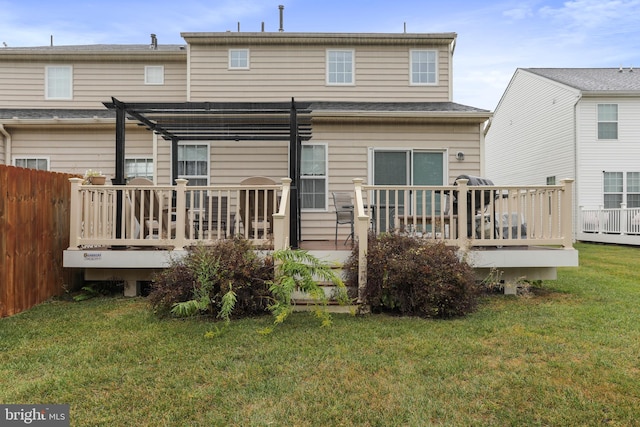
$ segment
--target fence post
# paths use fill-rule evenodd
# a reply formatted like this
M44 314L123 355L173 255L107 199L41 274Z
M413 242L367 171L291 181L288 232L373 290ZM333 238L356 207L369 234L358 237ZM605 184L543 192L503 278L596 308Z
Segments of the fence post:
M80 214L81 210L80 195L80 186L83 181L83 178L69 178L71 186L70 199L70 241L68 250L79 250L80 237L81 231L81 221Z
M626 235L628 231L627 222L628 214L627 207L627 203L621 203L620 208L620 234L622 235Z
M184 250L185 243L186 213L186 187L189 180L183 179L176 179L176 230L174 250Z
M569 178L561 180L561 184L563 185L561 220L561 228L563 235L563 248L572 248L573 238L573 197L572 184L574 180Z

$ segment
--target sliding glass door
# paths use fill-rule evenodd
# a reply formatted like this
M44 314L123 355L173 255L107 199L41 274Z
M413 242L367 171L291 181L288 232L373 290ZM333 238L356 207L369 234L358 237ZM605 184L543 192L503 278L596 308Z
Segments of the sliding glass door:
M444 162L445 156L443 151L432 151L408 149L396 150L374 149L372 156L372 176L374 185L443 185L446 170ZM386 224L387 212L389 212L389 217L406 214L411 215L416 214L421 216L425 208L428 215L432 212L431 193L396 191L381 193L377 202L381 221L380 226L383 232L387 228ZM434 195L436 213L439 213L440 205L440 194Z

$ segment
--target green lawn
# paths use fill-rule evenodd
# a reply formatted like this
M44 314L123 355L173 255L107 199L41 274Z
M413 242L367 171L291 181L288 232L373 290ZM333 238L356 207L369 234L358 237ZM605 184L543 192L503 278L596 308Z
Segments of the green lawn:
M581 268L561 269L558 280L547 282L530 297L495 296L485 299L477 312L463 319L439 321L376 315L361 317L335 314L332 328L319 328L317 320L304 313L295 314L269 336L256 333L272 322L272 317L234 321L222 337L204 338L212 323L195 320L158 320L149 313L144 299L95 299L83 302L54 301L0 322L0 403L70 403L72 426L318 426L539 425L543 426L640 425L640 248L579 244Z

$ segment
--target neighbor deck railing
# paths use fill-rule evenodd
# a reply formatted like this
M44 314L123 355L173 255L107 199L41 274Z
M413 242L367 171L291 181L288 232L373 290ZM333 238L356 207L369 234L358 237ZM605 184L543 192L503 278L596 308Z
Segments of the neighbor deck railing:
M610 234L625 235L640 235L640 207L629 208L623 203L620 208L614 208L606 209L602 206L598 208L587 208L581 207L578 224L579 230L583 233Z
M100 246L139 246L144 247L165 246L179 249L200 243L206 244L235 235L241 235L255 244L284 248L289 241L289 209L290 179L283 179L281 185L251 185L187 186L187 180L177 179L177 186L137 185L116 186L110 185L83 185L80 178L71 178L71 213L70 250Z

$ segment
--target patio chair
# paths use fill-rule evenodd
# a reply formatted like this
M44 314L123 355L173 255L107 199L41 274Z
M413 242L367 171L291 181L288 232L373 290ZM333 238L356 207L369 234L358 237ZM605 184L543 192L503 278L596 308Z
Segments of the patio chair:
M218 227L226 239L227 235L228 198L224 196L213 195L210 197L206 194L204 197L203 208L198 217L194 219L196 230L199 236L205 236L204 238L209 239L217 237ZM235 215L231 213L230 220L233 223Z
M354 238L354 207L352 197L352 193L346 192L332 192L336 216L335 241L337 247L338 225L350 224L350 233L344 243L345 245L349 240Z
M132 191L135 202L133 205L134 214L140 226L141 235L145 238L155 238L175 236L176 223L172 216L168 215L171 209L169 202L164 204L162 210L159 198L157 192L153 191L139 190ZM153 182L146 178L133 178L126 185L147 186L153 186ZM159 227L161 215L162 217L162 229Z
M275 189L250 189L239 191L239 208L240 220L243 225L246 238L252 238L262 236L264 239L268 235L273 233L273 215L276 209L275 193ZM256 176L247 178L240 182L240 186L251 186L276 185L276 182L270 178L261 176Z

